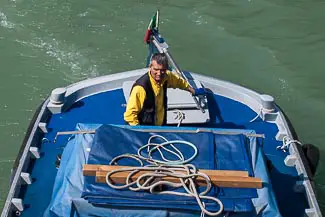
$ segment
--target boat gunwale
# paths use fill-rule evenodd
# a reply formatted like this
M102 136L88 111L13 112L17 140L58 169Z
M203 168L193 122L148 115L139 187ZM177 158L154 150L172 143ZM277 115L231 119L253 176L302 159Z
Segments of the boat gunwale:
M86 97L104 92L122 88L123 82L133 80L141 76L147 69L140 69L131 71L117 73L98 77L89 79L72 84L66 87L65 101L61 106L59 113L70 107L76 102ZM255 112L258 113L262 103L261 94L242 86L229 82L203 75L191 73L194 79L198 80L208 87L212 87L214 93L242 103L247 106ZM20 185L20 174L28 162L29 149L36 136L38 125L47 114L47 108L51 109L52 104L49 97L42 104L41 109L25 144L25 147L19 160L15 159L19 164L15 164L13 169L15 170L15 166L17 167L10 188L1 216L4 217L8 216L13 206L11 201L13 197L19 193L17 190ZM296 169L298 173L302 173L304 178L303 183L310 208L308 209L314 209L318 216L322 216L316 199L314 190L309 176L307 171L306 166L303 162L302 156L297 147L300 144L293 143L296 145L290 146L289 152L297 157ZM293 130L285 117L285 115L278 105L275 106L278 108L278 115L276 120L269 122L276 124L279 129L279 124L285 125L284 126L286 134L292 139L294 139L292 131ZM298 171L299 167L302 171Z
M36 110L33 118L34 122L31 122L29 126L22 144L12 169L9 192L8 192L6 200L2 210L1 217L9 216L10 212L13 208L12 199L20 193L19 188L22 186L20 173L22 173L24 168L27 168L30 161L30 150L29 150L32 145L34 140L37 139L36 133L40 134L39 129L39 124L43 118L47 116L47 105L49 101L49 97L43 101L43 103L39 105L40 111Z

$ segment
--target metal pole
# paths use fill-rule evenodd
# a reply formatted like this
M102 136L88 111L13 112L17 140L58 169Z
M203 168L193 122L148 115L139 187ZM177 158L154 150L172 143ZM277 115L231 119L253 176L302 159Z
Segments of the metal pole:
M185 75L176 63L172 57L170 53L171 52L166 51L165 53L168 58L173 65L176 70L181 76L185 80L189 83L190 87L191 86L186 76ZM203 113L205 113L205 111L201 106L198 100L195 96L192 96L197 106L201 111Z
M178 74L186 81L187 81L190 86L192 87L187 78L180 68L174 60L171 54L167 49L168 47L167 45L163 47L162 47L154 35L153 40L153 42L156 47L161 53L165 53L169 61L173 66ZM197 106L201 111L203 113L205 113L205 111L201 106L198 100L195 96L192 96Z

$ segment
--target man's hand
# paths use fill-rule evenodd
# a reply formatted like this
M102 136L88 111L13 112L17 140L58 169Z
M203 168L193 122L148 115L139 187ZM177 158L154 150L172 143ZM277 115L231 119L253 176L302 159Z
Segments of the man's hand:
M207 93L206 89L204 88L199 88L195 89L190 86L189 85L188 90L193 96L206 95Z
M192 92L193 96L206 95L207 93L205 89L206 88L196 88L198 89L194 89L194 95Z

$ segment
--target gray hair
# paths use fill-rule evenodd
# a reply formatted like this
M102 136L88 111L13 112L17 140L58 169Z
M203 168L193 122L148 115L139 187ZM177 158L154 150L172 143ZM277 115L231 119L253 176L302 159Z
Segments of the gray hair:
M157 64L162 65L163 65L165 69L168 69L169 68L168 61L166 54L162 53L156 53L152 55L151 61L153 61L153 60L157 62Z

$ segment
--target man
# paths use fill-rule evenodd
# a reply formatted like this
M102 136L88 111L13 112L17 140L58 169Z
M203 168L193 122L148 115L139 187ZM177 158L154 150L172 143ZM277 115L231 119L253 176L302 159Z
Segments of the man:
M168 60L165 54L153 54L149 68L149 72L145 74L136 81L133 86L131 92L124 116L124 120L131 125L166 125L167 103L167 88L177 88L185 90L196 96L205 94L204 88L194 89L183 79L168 70Z

